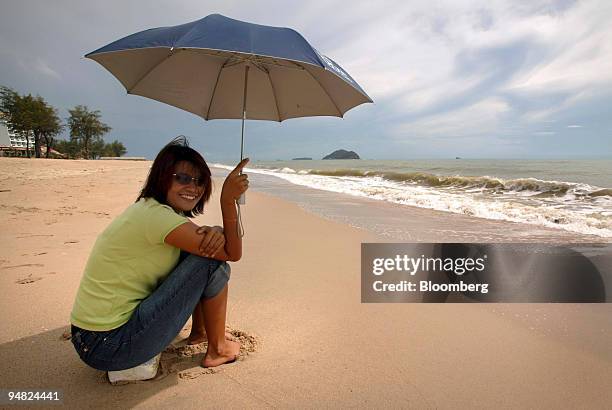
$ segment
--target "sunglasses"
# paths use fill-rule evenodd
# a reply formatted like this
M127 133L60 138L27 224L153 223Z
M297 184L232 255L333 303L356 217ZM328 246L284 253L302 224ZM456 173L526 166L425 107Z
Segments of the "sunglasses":
M196 186L202 187L206 184L205 183L201 178L193 177L187 174L183 173L173 173L172 176L174 177L174 181L175 181L181 185L189 185L193 182L194 182Z

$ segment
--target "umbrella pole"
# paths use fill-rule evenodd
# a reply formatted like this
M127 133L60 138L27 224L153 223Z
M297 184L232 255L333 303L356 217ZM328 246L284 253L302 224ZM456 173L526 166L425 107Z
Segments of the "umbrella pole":
M248 75L249 67L248 63L245 67L245 77L243 95L242 118L242 123L241 142L241 146L240 161L244 160L243 159L244 136L244 132L246 115L246 107L247 93Z
M245 76L243 93L242 116L241 139L240 161L242 161L244 156L244 134L246 114L247 89L248 79L248 72L250 67L248 63L245 66ZM245 194L243 193L240 197L237 202L240 205L244 205L246 202ZM242 170L240 173L242 174Z

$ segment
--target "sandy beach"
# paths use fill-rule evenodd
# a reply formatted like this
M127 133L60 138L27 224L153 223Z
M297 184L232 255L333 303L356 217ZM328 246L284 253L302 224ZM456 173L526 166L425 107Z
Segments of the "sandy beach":
M361 304L360 299L360 245L365 242L390 242L390 237L321 217L254 184L248 192L243 218L245 231L243 259L232 266L228 320L232 332L246 345L240 361L209 371L198 366L199 351L183 349L180 336L162 357L162 369L156 380L112 387L102 373L83 364L64 334L69 330L69 315L85 262L98 233L136 198L151 163L126 161L77 161L0 158L0 243L0 285L3 295L0 301L0 389L61 389L66 407L175 408L226 407L254 408L323 407L488 408L494 407L609 408L612 398L612 304ZM499 232L511 232L510 239L528 241L594 240L567 232L500 221L482 221L469 217L415 208L390 206L388 214L410 224L412 241L499 240ZM215 226L221 222L218 200L222 181L218 178L208 211L195 222ZM181 337L188 334L188 323Z

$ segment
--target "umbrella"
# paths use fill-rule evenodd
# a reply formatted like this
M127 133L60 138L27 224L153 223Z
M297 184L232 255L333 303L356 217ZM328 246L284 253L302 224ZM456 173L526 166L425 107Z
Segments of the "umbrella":
M126 36L84 56L101 64L120 81L128 93L151 98L185 110L208 120L217 119L242 119L241 161L243 157L245 119L282 121L291 118L314 116L343 116L345 112L358 105L372 101L351 76L331 59L318 52L297 32L291 29L260 25L236 20L217 14L213 14L196 21L176 26L150 29Z

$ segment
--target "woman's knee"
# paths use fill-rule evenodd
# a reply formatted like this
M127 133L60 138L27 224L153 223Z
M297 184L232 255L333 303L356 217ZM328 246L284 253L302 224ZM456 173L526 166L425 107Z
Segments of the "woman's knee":
M230 276L230 266L226 262L218 261L219 263L216 268L210 272L206 286L202 294L202 298L210 298L215 296L228 284Z
M214 259L193 254L190 254L182 263L189 264L191 269L198 270L202 270L207 271L210 276L220 269L224 272L229 276L230 270L229 264L226 262Z
M187 264L194 265L201 269L203 267L207 267L212 270L216 269L220 264L225 262L214 259L193 254L189 254L182 262Z

